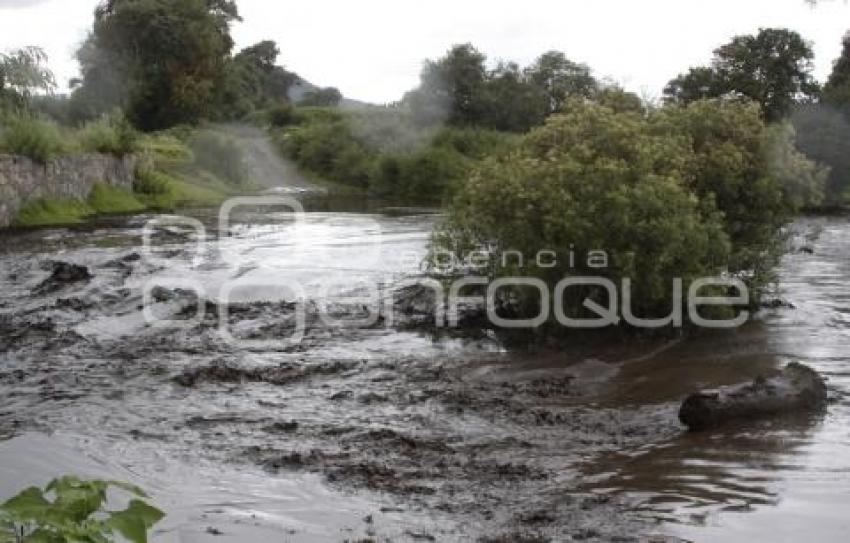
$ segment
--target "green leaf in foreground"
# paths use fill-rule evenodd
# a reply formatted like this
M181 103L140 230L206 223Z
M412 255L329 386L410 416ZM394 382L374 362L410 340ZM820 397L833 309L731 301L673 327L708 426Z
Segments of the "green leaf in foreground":
M26 489L0 506L0 543L109 543L115 541L115 533L134 543L147 543L147 531L164 517L164 512L138 499L132 499L127 508L121 511L110 511L105 508L107 501L107 489L113 488L141 498L147 497L143 490L136 486L118 481L86 480L71 476L56 479L48 484L44 490L34 487Z

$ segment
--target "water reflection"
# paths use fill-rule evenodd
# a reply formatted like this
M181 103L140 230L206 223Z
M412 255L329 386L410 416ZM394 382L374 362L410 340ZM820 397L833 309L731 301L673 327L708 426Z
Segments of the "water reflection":
M769 537L771 541L799 541L809 537L821 541L846 541L850 534L846 512L850 502L850 406L844 396L850 388L847 354L850 350L850 291L850 227L844 219L801 221L796 227L802 231L821 230L813 255L792 253L784 261L780 273L781 296L795 305L795 310L770 311L736 333L698 338L678 345L651 359L623 367L616 384L601 401L620 404L671 401L697 388L733 383L799 359L826 376L832 395L839 398L825 415L787 417L732 425L711 432L685 433L666 443L609 455L585 466L586 490L631 495L647 517L668 524L662 531L694 541L752 541Z

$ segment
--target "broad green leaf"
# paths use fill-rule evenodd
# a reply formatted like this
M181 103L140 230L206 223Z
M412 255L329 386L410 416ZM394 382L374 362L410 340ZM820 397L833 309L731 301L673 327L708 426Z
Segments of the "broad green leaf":
M27 489L0 506L0 543L114 543L113 533L118 533L133 543L147 543L147 530L164 516L163 512L137 499L132 500L124 511L111 513L104 509L107 498L106 491L111 486L138 496L146 496L137 486L117 481L83 480L77 477L69 476L56 479L48 484L44 491L34 487ZM27 534L19 531L21 526L25 526Z
M5 511L14 517L20 519L29 520L37 520L49 510L52 504L45 499L41 490L35 487L31 487L26 489L0 506L0 510Z
M148 529L161 520L165 516L162 511L139 500L132 500L129 504L128 508L123 512L134 515L140 518Z
M56 496L55 504L58 511L61 511L62 515L76 521L81 522L100 509L106 501L106 493L107 483L97 480L83 481L75 477L65 477L55 480L48 485L47 490L55 492Z
M112 513L106 523L110 527L119 532L120 534L133 543L147 543L147 529L144 520L138 515L125 511Z

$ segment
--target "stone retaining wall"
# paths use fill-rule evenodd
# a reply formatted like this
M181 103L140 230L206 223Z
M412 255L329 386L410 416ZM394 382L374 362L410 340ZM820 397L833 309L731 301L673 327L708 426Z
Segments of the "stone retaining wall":
M53 159L46 164L39 163L27 157L0 154L0 228L9 226L20 208L29 202L41 198L74 198L86 200L94 184L100 182L128 189L132 188L134 178L135 158L131 156L121 157L99 154L88 154L61 156Z

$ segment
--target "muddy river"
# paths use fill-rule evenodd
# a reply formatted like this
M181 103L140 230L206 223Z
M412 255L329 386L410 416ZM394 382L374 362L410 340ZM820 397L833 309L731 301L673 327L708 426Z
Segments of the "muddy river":
M436 216L428 212L307 199L307 213L297 219L279 210L243 209L224 233L215 212L192 212L193 225L161 224L142 235L150 216L103 220L80 228L3 233L0 242L0 498L66 473L126 480L141 485L168 515L155 531L153 541L619 541L846 541L850 536L850 368L850 221L842 218L800 220L796 227L809 251L790 253L783 262L776 296L794 305L765 310L740 330L662 343L532 352L507 349L490 332L438 333L407 318L387 319L381 308L383 289L417 277ZM748 423L689 435L676 419L680 400L697 388L742 381L793 361L803 361L827 376L833 400L825 414ZM334 327L315 317L322 310L346 322Z

